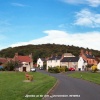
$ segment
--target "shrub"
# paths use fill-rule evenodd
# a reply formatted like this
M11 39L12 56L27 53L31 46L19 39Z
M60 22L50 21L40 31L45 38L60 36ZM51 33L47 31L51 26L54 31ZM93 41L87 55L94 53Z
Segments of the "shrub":
M60 68L58 67L54 67L54 72L56 73L60 73Z
M59 73L60 72L60 68L58 67L49 67L48 71L52 73Z
M49 67L48 70L50 72L52 72L52 67Z
M65 72L70 70L68 68L66 65L65 70Z
M88 64L86 65L87 71L91 69L90 68L94 65L92 64Z
M43 69L46 70L46 62L43 66Z
M97 71L97 66L95 65L92 66L92 71L95 72Z
M1 68L0 67L0 71L3 71L5 69Z
M63 66L60 68L60 72L65 72L65 66Z

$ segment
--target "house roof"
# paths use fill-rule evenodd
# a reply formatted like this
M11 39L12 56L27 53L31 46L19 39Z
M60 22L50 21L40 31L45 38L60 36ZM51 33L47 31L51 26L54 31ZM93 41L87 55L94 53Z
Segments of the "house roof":
M32 59L28 56L18 56L20 55L14 57L15 62L16 61L25 62L32 62Z
M71 54L73 53L64 53L64 57L72 57L75 56Z
M7 59L5 58L0 58L0 62L2 63L6 63L7 61Z
M49 58L49 60L60 60L62 56L51 56L53 57Z
M46 59L44 58L39 58L43 61L46 61Z
M78 62L79 58L80 57L65 57L60 61L63 62Z
M92 55L87 54L89 55L87 55L86 53L85 55L87 58L94 59L94 56Z

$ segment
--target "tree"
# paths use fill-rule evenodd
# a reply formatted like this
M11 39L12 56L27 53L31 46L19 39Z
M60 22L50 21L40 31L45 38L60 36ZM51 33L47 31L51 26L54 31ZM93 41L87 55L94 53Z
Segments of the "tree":
M9 61L11 62L6 62L4 65L5 70L11 71L15 71L13 70L18 66L18 62L16 61Z

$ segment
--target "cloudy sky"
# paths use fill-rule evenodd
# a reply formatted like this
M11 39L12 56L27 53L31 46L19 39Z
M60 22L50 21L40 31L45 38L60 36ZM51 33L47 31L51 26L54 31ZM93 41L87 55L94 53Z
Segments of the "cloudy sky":
M30 44L42 44L51 43L60 44L71 45L93 49L98 50L100 50L100 0L0 0L0 50L4 48Z

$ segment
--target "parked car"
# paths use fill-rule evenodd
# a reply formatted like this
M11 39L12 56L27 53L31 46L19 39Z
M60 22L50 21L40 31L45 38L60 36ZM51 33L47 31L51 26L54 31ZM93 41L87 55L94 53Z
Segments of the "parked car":
M69 71L75 71L75 68L71 67L70 66Z
M40 70L43 70L43 67L39 67Z
M33 72L36 72L36 68L31 68L32 73Z

